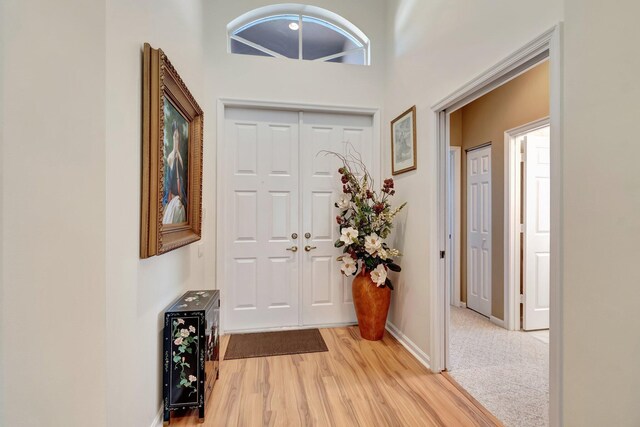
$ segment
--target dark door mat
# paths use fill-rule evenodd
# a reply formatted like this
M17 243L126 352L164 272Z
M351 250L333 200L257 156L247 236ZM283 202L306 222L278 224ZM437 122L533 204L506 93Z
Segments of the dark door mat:
M303 330L292 330L272 332L241 334L232 334L225 353L224 360L240 359L247 358L297 354L305 353L322 352L329 351L319 329L305 329Z

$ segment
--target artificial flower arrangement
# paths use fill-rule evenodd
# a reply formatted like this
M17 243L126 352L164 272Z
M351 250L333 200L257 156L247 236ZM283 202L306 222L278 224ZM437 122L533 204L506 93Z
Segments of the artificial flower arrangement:
M341 160L343 164L339 171L344 190L335 205L341 213L335 218L340 228L341 237L334 243L337 248L344 247L343 254L337 259L342 262L341 271L346 276L356 275L360 267L366 269L364 273L369 272L372 281L379 287L387 287L393 290L393 285L388 277L387 270L399 272L402 268L393 261L393 257L401 255L397 249L390 248L384 241L390 234L395 216L403 209L406 203L392 210L389 198L395 194L394 183L392 178L384 180L383 187L377 192L373 190L374 181L359 156L351 155L347 157L337 153L330 152Z

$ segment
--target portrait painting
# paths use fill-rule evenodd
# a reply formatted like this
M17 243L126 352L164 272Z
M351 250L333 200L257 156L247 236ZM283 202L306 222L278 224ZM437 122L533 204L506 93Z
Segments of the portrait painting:
M173 65L162 50L153 48L145 43L143 50L142 178L140 252L141 259L162 254L200 240L201 236L202 182L203 112Z
M178 111L169 98L165 96L164 105L164 136L163 141L164 183L162 203L164 212L162 224L179 224L187 222L188 202L188 168L189 124L186 118Z
M417 169L416 123L416 108L413 106L391 122L391 139L392 145L391 149L392 159L392 174L395 175Z

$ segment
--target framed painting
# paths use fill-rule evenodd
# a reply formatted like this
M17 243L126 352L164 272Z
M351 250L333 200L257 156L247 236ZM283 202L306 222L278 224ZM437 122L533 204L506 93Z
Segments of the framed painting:
M143 50L143 70L142 169L141 234L140 257L144 258L159 255L201 239L203 119L203 112L172 64L161 49L154 49L146 43Z
M416 108L414 105L391 122L391 141L392 175L396 175L413 170L417 169L417 149L416 126Z

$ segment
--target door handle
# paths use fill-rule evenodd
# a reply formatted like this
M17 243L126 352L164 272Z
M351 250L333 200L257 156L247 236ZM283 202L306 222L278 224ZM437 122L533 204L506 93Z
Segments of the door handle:
M317 249L317 247L313 246L306 245L304 249L305 249L306 252L310 252L312 250Z
M296 245L293 246L289 248L286 248L287 251L291 251L294 252L294 253L298 251L298 246L294 246Z

